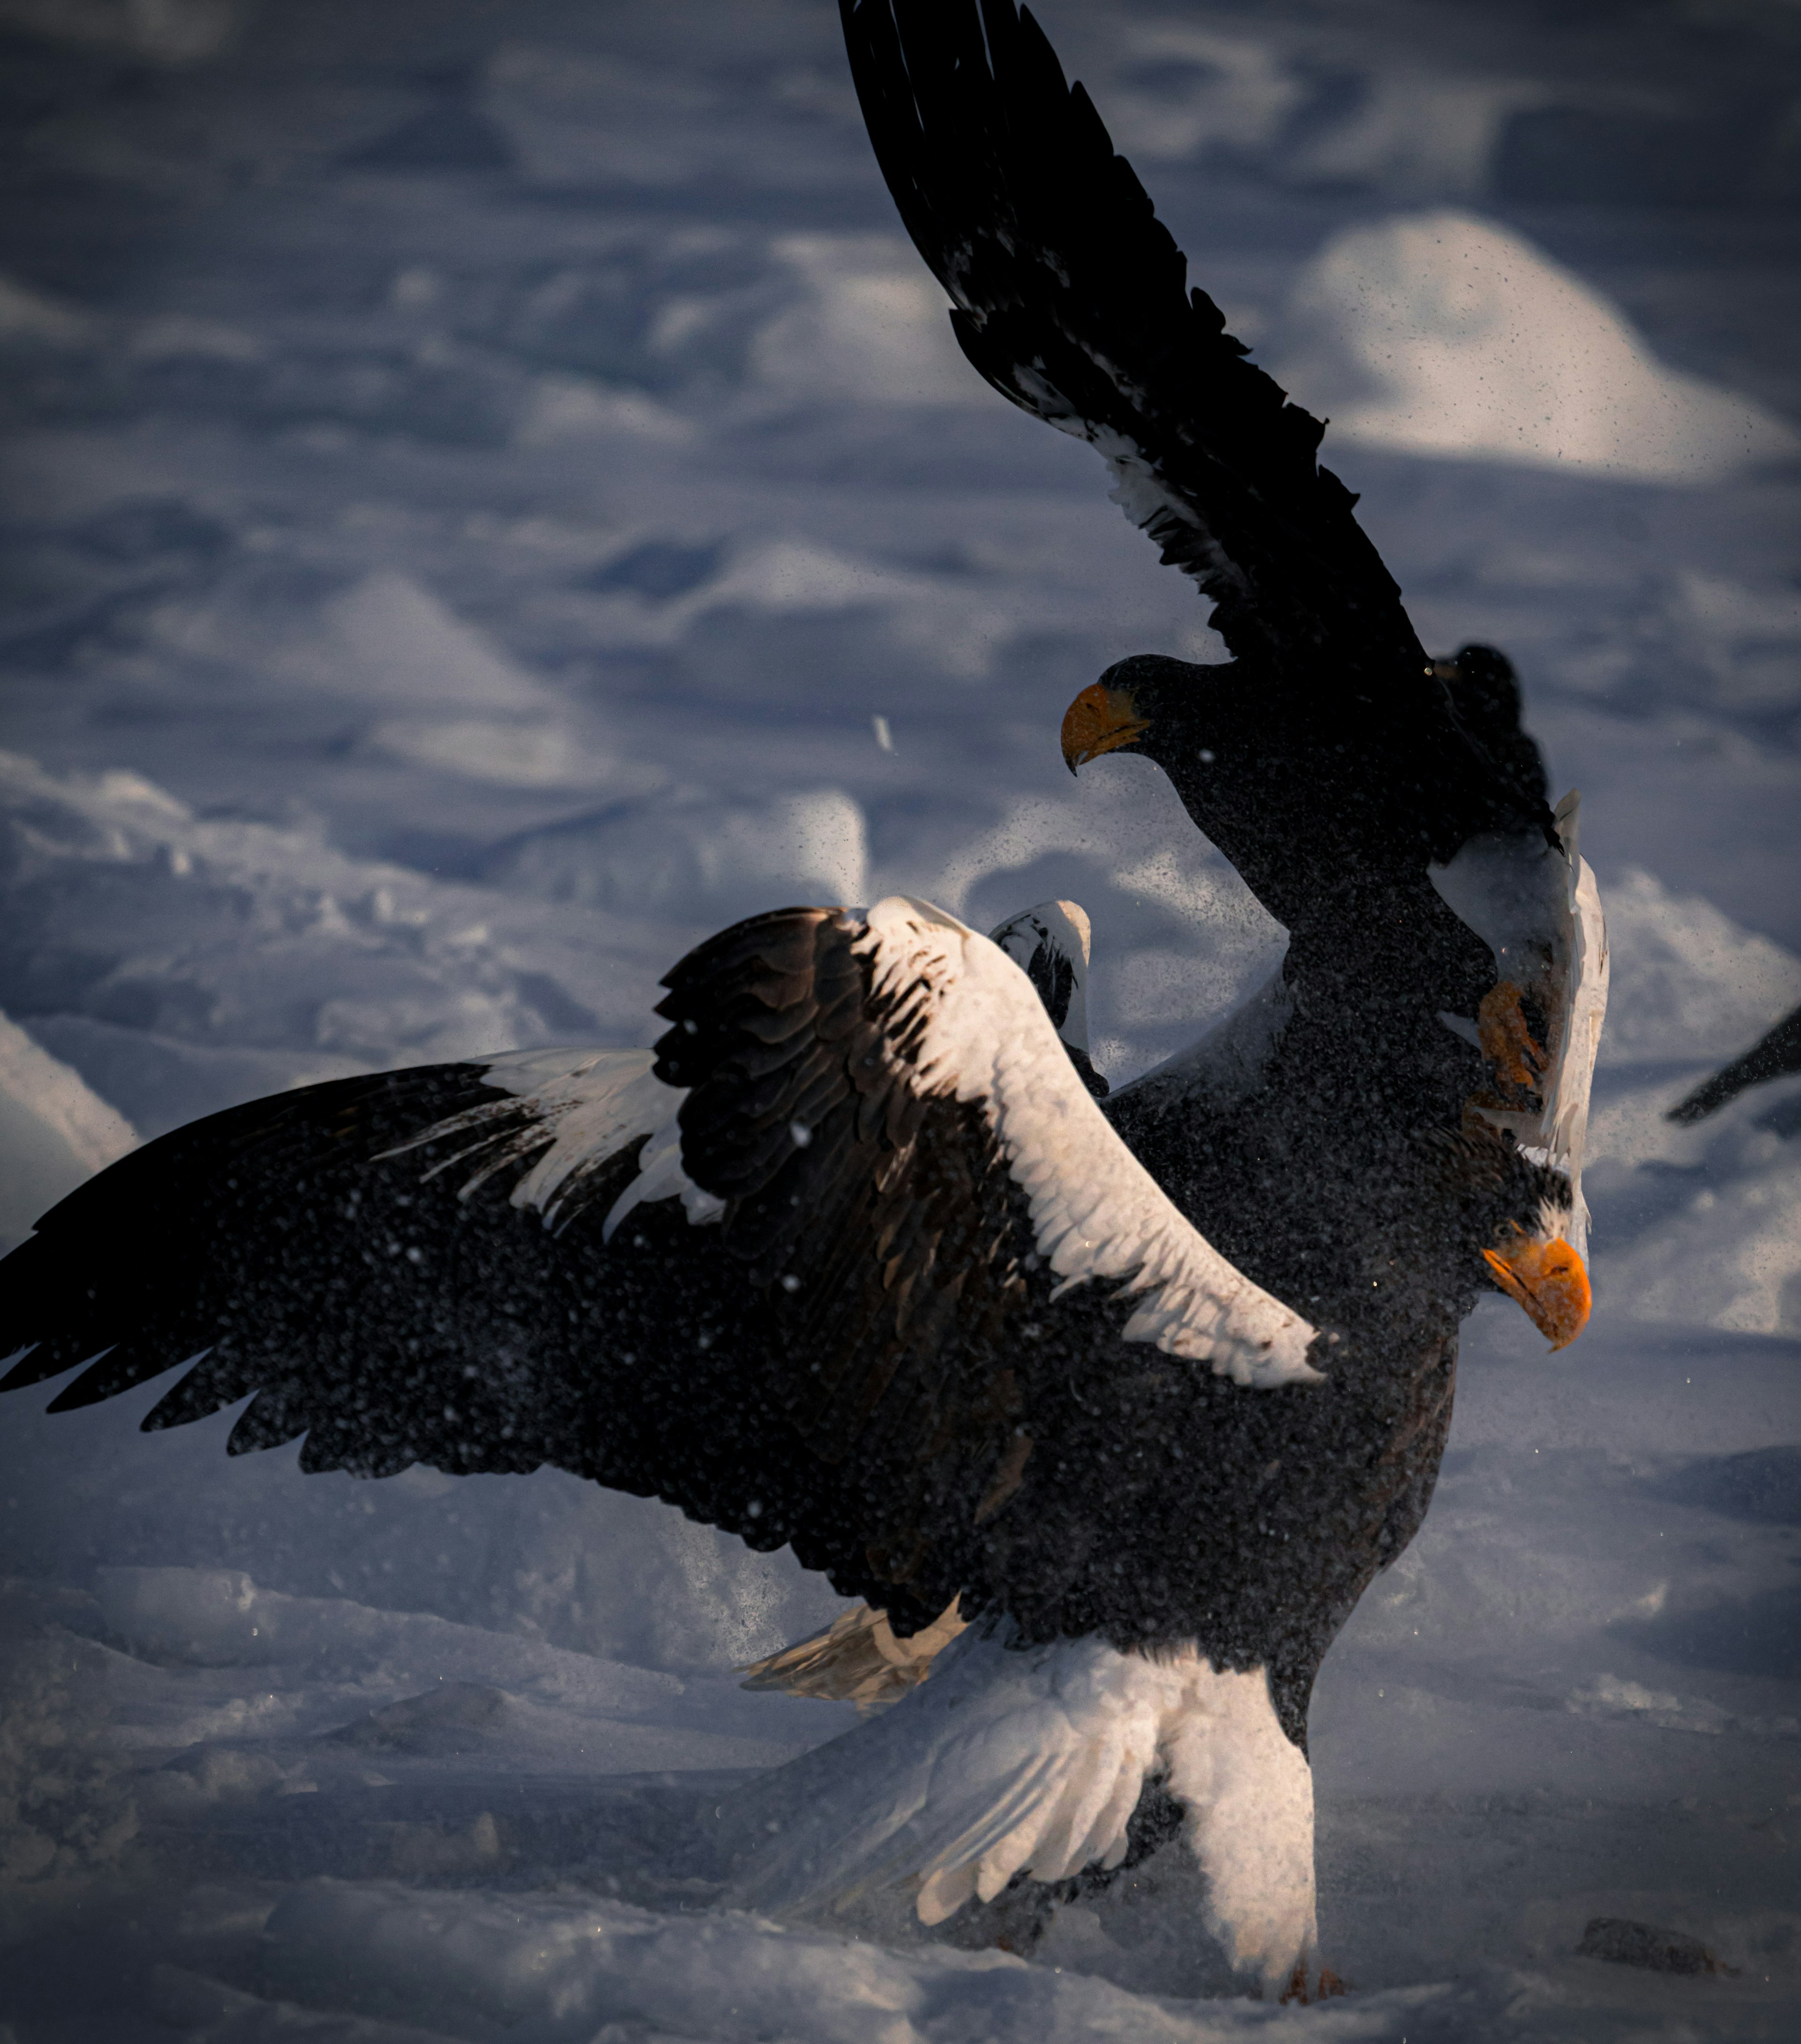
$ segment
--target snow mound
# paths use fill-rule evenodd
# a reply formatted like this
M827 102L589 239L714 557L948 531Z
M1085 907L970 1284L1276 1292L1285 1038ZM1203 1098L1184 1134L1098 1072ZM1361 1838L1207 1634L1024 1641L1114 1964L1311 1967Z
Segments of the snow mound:
M216 1112L298 1086L359 1074L365 1068L361 1062L328 1053L194 1043L70 1012L33 1016L30 1032L42 1047L77 1071L94 1092L124 1116L145 1141Z
M642 393L612 388L586 378L546 372L536 379L514 435L516 444L528 449L547 448L580 442L579 459L592 460L594 441L617 439L678 446L694 440L697 430L690 421Z
M759 382L772 390L812 403L823 398L889 405L991 405L993 395L962 356L952 334L945 294L925 271L910 246L897 236L802 234L779 238L774 253L797 275L804 292L799 303L779 314L761 330L752 348L752 368Z
M539 682L501 654L478 629L459 619L439 597L403 573L385 568L371 574L324 606L324 632L319 644L290 653L284 668L320 686L387 704L524 711L540 708L551 698Z
M23 1239L37 1218L86 1178L135 1147L138 1137L125 1119L94 1093L75 1070L49 1055L21 1028L0 1013L0 1243Z
M1309 409L1329 413L1338 438L1402 452L1584 470L1649 482L1702 484L1720 481L1748 465L1793 455L1801 442L1790 426L1756 402L1660 363L1622 313L1582 280L1511 230L1459 210L1440 209L1346 230L1327 242L1297 282L1290 308L1306 340L1279 374Z
M594 2037L691 2038L738 2044L778 2036L797 2044L938 2044L979 2036L993 2044L1030 2044L1103 2036L1200 2044L1244 2034L1277 2040L1400 2038L1412 2014L1421 2039L1452 2034L1434 2019L1452 1991L1435 1986L1360 1997L1355 2010L1281 2011L1241 2002L1185 2006L1023 1961L1005 1952L894 1951L814 1931L783 1931L755 1917L728 1912L673 1916L612 1903L478 1893L424 1895L394 1884L317 1882L294 1890L269 1919L263 1970L267 1991L300 2002L431 2027L457 2036L504 2034L527 2044L581 2044Z
M1589 1127L1589 1193L1596 1212L1597 1307L1634 1321L1760 1335L1801 1333L1801 1088L1790 1080L1754 1087L1700 1124L1672 1124L1668 1112L1703 1077L1751 1045L1801 999L1801 961L1765 937L1745 931L1703 897L1675 894L1642 870L1627 869L1604 890L1613 961L1613 985L1596 1105Z
M1643 869L1626 868L1603 889L1613 966L1609 1009L1602 1055L1608 1065L1680 1059L1720 1063L1749 1047L1801 999L1801 960L1765 936L1745 931L1700 896L1675 894Z
M1751 1088L1707 1120L1690 1125L1669 1123L1668 1110L1691 1090L1697 1070L1692 1067L1609 1099L1591 1127L1598 1157L1603 1229L1616 1201L1621 1217L1616 1246L1602 1255L1597 1274L1599 1304L1632 1320L1745 1334L1801 1335L1801 1084L1790 1078Z
M1704 1182L1685 1198L1676 1215L1647 1231L1608 1268L1607 1299L1630 1319L1765 1335L1801 1333L1801 1147L1765 1129L1739 1146L1744 1159L1738 1171L1717 1186Z
M240 689L248 682L271 685L295 703L350 701L371 718L359 730L356 750L466 779L512 788L570 786L622 793L658 783L661 771L620 756L593 712L577 709L415 578L390 567L363 575L317 607L284 608L255 590L213 590L160 604L148 621L152 643L181 670L213 670Z
M668 940L468 887L442 886L409 870L335 852L316 828L198 817L152 782L129 772L56 778L17 755L0 754L0 831L12 854L8 919L0 936L0 1001L25 1017L67 1013L222 1050L298 1052L294 1077L317 1071L319 1054L378 1066L466 1055L531 1043L638 1030Z
M686 791L647 802L620 806L528 834L509 844L489 863L484 877L508 888L551 901L697 920L720 921L789 905L858 905L868 900L866 836L862 812L853 797L835 789L786 793L762 803L725 804L711 794Z

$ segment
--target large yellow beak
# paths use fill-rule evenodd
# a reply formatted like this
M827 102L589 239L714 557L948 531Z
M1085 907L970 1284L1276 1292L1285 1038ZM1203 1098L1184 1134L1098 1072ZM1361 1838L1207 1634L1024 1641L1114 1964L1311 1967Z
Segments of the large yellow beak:
M1483 1254L1500 1285L1521 1305L1537 1327L1549 1339L1553 1351L1566 1347L1581 1332L1591 1311L1592 1297L1588 1276L1580 1254L1561 1236L1547 1243L1521 1235L1517 1246L1504 1252L1485 1249Z
M1130 745L1150 728L1149 720L1139 717L1134 697L1129 691L1096 682L1083 690L1067 709L1062 726L1062 752L1072 774L1084 763L1111 751Z

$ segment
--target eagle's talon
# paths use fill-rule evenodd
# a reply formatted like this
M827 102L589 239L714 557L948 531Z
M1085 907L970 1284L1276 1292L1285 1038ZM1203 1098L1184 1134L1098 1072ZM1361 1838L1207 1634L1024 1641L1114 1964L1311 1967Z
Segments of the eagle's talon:
M1279 1998L1280 2003L1308 2005L1347 1994L1350 1990L1346 1983L1329 1967L1321 1965L1310 1979L1308 1965L1304 1960L1297 1964L1286 1988Z

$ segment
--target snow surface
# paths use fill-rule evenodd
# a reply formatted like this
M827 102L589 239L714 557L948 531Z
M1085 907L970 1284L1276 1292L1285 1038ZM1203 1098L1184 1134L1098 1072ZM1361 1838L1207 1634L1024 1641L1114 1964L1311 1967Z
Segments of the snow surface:
M665 1508L553 1475L299 1478L294 1449L232 1461L229 1416L146 1438L154 1385L111 1407L43 1418L41 1394L0 1411L0 2033L12 2044L604 2039L1732 2039L1789 2034L1801 2006L1801 1139L1796 1082L1688 1129L1661 1111L1801 998L1798 497L1792 454L1762 429L1696 436L1626 402L1630 384L1738 418L1795 421L1798 57L1780 10L1100 7L1046 1L1046 25L1085 79L1193 263L1261 359L1319 366L1328 459L1362 491L1362 513L1430 647L1508 650L1559 790L1581 793L1611 922L1615 988L1590 1124L1596 1312L1567 1354L1550 1358L1510 1305L1475 1317L1441 1491L1423 1531L1328 1660L1314 1708L1324 1954L1354 1983L1314 2011L1231 2000L1195 1936L1200 1899L1179 1856L1065 1915L1029 1963L872 1919L855 1939L718 1907L708 1815L723 1791L853 1722L847 1707L744 1692L729 1670L826 1623L838 1602L785 1555L760 1557ZM128 1141L244 1099L339 1073L556 1043L647 1043L657 977L689 943L745 907L906 891L983 926L1042 898L1080 901L1094 920L1090 1020L1096 1064L1116 1079L1146 1068L1269 974L1281 937L1142 761L1064 774L1055 750L1067 700L1114 659L1153 649L1218 658L1190 589L1106 503L1088 451L1014 415L962 364L870 158L822 1L4 0L0 155L2 1229ZM1736 1974L1666 1977L1575 1955L1592 1915L1630 1916L1704 1939ZM1423 216L1522 281L1469 305L1418 259ZM1385 252L1381 294L1322 294L1347 250ZM1629 365L1604 386L1565 372L1584 347ZM1566 436L1548 448L1530 406L1553 386Z

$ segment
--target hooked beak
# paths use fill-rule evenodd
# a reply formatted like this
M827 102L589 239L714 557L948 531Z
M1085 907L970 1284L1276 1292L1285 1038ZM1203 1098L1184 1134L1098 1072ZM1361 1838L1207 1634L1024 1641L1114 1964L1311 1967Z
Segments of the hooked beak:
M1484 1249L1483 1254L1498 1284L1521 1305L1555 1351L1569 1345L1582 1331L1591 1310L1592 1297L1588 1275L1579 1253L1561 1236L1546 1243L1521 1235L1516 1244L1505 1251Z
M1139 717L1132 693L1096 682L1082 690L1067 709L1062 726L1062 753L1073 775L1080 766L1109 751L1132 745L1150 727L1149 720Z

